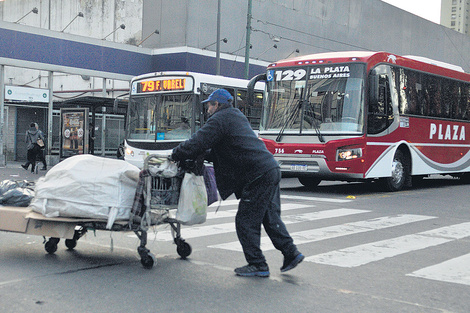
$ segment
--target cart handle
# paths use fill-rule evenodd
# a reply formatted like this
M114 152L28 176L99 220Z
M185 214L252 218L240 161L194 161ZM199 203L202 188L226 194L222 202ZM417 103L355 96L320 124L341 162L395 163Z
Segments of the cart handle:
M151 154L146 157L144 161L144 168L148 168L148 164L150 160L150 159L154 158L161 159L170 159L171 155L172 154Z

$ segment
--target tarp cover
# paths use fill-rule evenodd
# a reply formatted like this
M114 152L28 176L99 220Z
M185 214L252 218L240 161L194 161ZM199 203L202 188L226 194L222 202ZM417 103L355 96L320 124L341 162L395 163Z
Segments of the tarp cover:
M66 159L50 169L48 173L36 182L35 195L30 206L32 210L48 217L68 217L87 218L108 219L107 228L110 229L115 220L128 220L138 183L140 169L122 160L111 159L87 155L78 155Z

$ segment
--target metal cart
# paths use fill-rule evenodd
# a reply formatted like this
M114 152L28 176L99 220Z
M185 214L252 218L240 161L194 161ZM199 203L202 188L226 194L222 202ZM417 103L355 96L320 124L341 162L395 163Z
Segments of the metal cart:
M167 174L161 172L159 169L168 160L168 156L158 155L150 155L145 159L144 168L140 174L140 179L129 221L116 221L113 225L111 229L106 229L107 220L79 219L75 223L75 227L73 237L65 239L65 244L68 249L73 249L77 246L77 241L90 230L132 231L136 234L140 241L140 245L137 250L141 258L141 263L145 269L153 268L155 257L146 247L147 241L147 232L150 227L166 223L170 225L179 256L184 259L190 255L192 251L191 247L181 236L181 225L174 217L177 208L183 174L182 170L178 168L178 173L172 177L167 177ZM45 243L45 250L50 254L55 253L60 239L56 237L51 237ZM71 223L70 219L63 219L64 222ZM60 218L51 219L55 221L61 220Z

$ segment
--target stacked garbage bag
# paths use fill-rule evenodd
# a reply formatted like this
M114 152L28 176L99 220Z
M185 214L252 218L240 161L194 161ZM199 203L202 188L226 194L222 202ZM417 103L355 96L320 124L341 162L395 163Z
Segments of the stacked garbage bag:
M128 220L133 202L139 177L140 169L122 160L111 159L88 155L77 155L64 160L50 169L46 175L38 179L35 188L35 195L30 205L32 210L47 217L67 217L101 219L108 219L107 229L110 229L116 220Z
M34 195L34 183L26 181L5 180L0 182L0 205L7 206L23 207L27 207L33 199Z

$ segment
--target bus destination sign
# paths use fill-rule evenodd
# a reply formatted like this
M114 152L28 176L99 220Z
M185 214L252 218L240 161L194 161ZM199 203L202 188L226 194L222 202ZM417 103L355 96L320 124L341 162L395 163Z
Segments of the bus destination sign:
M162 77L160 78L155 78L147 80L137 81L139 82L133 82L132 87L132 94L153 93L165 92L184 91L191 91L193 87L193 81L192 77Z

